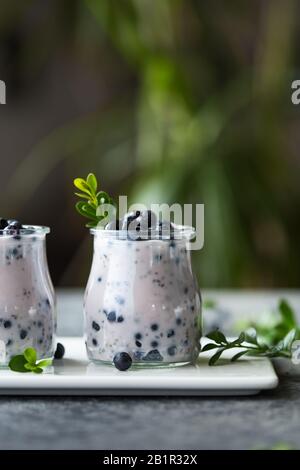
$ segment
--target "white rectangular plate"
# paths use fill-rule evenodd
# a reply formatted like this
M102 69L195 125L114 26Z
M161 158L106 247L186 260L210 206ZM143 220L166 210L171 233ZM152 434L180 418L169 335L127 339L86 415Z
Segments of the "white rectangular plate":
M30 373L25 374L4 370L0 370L0 395L107 395L176 395L180 396L203 395L250 395L255 394L262 390L275 388L279 382L270 361L264 358L242 359L235 363L225 360L217 366L208 366L208 353L199 359L197 365L193 365L172 368L132 369L125 372L121 372L110 366L95 365L88 362L83 338L67 337L58 340L65 345L66 353L64 359L54 361L54 366L46 373L39 375Z

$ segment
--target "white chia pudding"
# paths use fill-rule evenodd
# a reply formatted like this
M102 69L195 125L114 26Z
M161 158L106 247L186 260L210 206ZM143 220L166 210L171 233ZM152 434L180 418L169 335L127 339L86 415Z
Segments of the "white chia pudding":
M118 353L127 353L134 364L146 366L178 364L192 362L199 355L199 341L201 333L201 301L197 283L193 274L187 233L191 234L190 228L186 227L180 232L179 240L173 236L165 237L156 237L145 240L131 240L121 235L119 231L94 229L94 254L92 267L85 295L85 327L88 356L92 360L112 363Z
M50 229L44 227L30 226L22 226L16 230L8 226L3 228L4 219L0 219L2 226L0 233L0 365L6 366L12 356L23 353L24 349L31 347L35 348L39 359L53 357L54 349L54 335L56 324L55 301L54 290L51 282L46 258L45 237Z

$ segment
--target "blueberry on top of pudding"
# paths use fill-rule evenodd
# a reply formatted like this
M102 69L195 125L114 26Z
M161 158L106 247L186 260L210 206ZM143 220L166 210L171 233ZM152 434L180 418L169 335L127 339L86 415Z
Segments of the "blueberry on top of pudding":
M8 225L8 221L6 219L2 218L0 218L0 230L4 230Z
M158 220L156 214L150 210L138 211L132 211L124 215L124 217L119 220L110 222L105 226L105 230L119 230L128 232L127 238L138 241L156 238L161 239L174 239L174 226L171 222Z
M23 227L21 223L17 220L13 219L8 219L1 218L0 221L0 226L1 234L10 235L15 235L19 234L21 229L23 229Z

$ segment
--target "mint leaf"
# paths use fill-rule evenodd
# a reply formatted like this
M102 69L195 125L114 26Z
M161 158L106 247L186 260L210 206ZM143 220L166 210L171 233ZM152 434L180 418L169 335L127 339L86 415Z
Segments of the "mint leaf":
M97 222L97 218L96 215L95 210L94 210L88 206L88 204L84 201L80 201L76 203L76 210L83 216L89 218L91 218Z
M82 178L75 178L74 183L75 187L81 191L74 194L82 199L77 202L75 206L78 213L83 216L91 220L85 225L89 228L95 228L101 220L105 217L105 212L103 215L102 213L98 215L98 211L101 206L105 204L110 204L116 206L114 200L104 191L97 191L98 185L96 176L92 173L87 176L86 180Z
M36 367L31 371L37 374L39 374L43 373L43 369L39 367Z
M28 348L24 350L24 354L23 352L25 358L29 364L35 364L37 359L37 354L35 349L33 348Z
M82 193L75 193L75 195L81 198L85 199L90 200L90 195L89 195Z
M33 371L35 368L36 367L35 364L26 363L24 367L29 371Z
M90 188L86 181L84 179L80 178L76 178L74 181L74 183L75 187L87 194L90 195Z
M99 205L104 204L110 203L110 197L106 192L102 191L101 191L97 193L96 197Z
M90 173L87 177L86 181L91 190L93 194L96 194L97 190L97 181L96 176L92 173Z
M31 371L26 368L25 369L25 364L27 364L27 362L24 356L22 355L17 355L13 357L12 357L8 365L11 370L17 372L22 372L22 373L26 372L30 372Z
M47 367L51 365L52 365L52 360L49 359L49 360L46 359L44 360L39 361L36 365L40 368Z

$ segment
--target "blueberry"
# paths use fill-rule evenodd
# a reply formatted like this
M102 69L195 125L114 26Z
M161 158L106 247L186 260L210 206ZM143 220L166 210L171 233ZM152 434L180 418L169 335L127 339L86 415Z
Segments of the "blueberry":
M65 353L65 349L63 345L61 343L57 343L56 350L54 354L54 358L57 359L62 359Z
M149 351L147 355L143 357L143 361L154 362L158 361L162 361L163 359L163 358L157 349L155 349L150 351Z
M133 211L126 214L125 215L122 221L122 230L126 230L131 229L129 230L134 230L134 224L131 223L140 216L141 212L139 211Z
M19 221L12 219L11 219L7 221L8 223L7 228L9 229L18 231L22 229L23 228L22 225Z
M108 321L113 322L117 321L116 320L116 313L115 311L111 311L107 316Z
M156 216L153 212L149 210L146 210L141 212L139 216L134 219L130 222L130 230L134 230L138 232L142 231L143 233L143 238L147 238L147 232L150 228L155 228L156 226L157 221ZM151 235L148 231L148 236Z
M173 329L170 329L169 331L168 329L167 336L169 338L175 335L175 331Z
M181 318L177 318L176 320L176 324L179 325L181 325L182 321Z
M157 348L158 344L158 342L156 341L152 341L151 343L151 347L156 348Z
M98 277L97 281L100 282L102 281L102 278L100 277Z
M172 346L168 348L167 351L170 356L174 356L176 352L177 349L176 346Z
M151 325L151 330L153 331L157 331L159 327L158 328L158 324L155 323Z
M4 328L11 328L12 324L10 320L5 320L3 324Z
M98 343L96 339L94 337L92 340L93 345L96 346L97 346Z
M4 230L8 225L8 221L6 219L2 218L0 218L0 230Z
M143 344L139 341L137 339L135 343L136 345L136 346L140 348L142 345Z
M135 339L138 340L142 339L142 334L140 333L136 333L135 335Z
M27 330L23 329L20 331L20 339L22 339L22 340L26 338L28 333Z
M132 360L130 356L127 352L120 352L115 355L113 361L116 368L121 371L125 371L129 369L130 368L132 364Z
M97 331L101 330L100 329L100 327L98 323L94 321L92 323L92 328Z
M122 323L124 320L124 318L121 314L117 319L118 324L119 323Z

